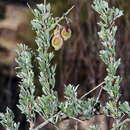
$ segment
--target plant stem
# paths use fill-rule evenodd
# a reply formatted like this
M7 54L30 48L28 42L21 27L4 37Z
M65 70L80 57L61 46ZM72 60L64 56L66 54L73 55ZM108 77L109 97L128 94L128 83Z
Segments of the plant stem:
M88 95L92 92L94 91L105 83L105 81L102 82L97 86L91 90L87 93L83 95L80 99L82 99Z
M72 6L67 12L62 15L63 16L59 18L55 23L56 24L54 24L49 28L49 32L50 31L55 28L55 25L56 27L59 23L61 21L70 13L75 6Z
M49 123L53 118L61 113L62 112L59 112L53 116L39 125L35 128L32 130L39 130L40 129Z
M74 117L69 117L69 118L79 122L82 123L83 123L85 122L79 119Z

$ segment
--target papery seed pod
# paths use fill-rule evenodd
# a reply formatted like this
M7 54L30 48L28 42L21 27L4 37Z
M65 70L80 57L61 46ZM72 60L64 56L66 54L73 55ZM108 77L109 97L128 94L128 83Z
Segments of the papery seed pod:
M63 27L61 31L61 35L65 41L67 40L71 37L71 33L72 33L70 28L66 27Z
M60 34L56 34L58 35L54 35L52 39L51 43L55 50L59 50L62 46L63 44L63 40Z

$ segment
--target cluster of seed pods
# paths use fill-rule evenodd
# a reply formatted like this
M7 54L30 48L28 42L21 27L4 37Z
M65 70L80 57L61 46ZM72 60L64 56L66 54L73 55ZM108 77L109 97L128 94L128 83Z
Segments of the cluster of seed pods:
M57 26L54 31L53 34L52 40L51 43L55 50L58 51L63 45L64 41L68 40L71 36L71 32L72 33L70 28L67 26L68 27L62 26Z

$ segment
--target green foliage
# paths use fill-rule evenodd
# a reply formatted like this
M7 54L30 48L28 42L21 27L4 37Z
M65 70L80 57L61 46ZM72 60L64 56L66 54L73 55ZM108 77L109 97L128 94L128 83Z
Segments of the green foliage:
M106 65L107 66L106 71L107 71L107 75L104 80L105 82L104 90L109 94L109 100L104 107L104 114L111 117L115 120L114 126L112 127L119 128L119 127L117 127L120 122L121 118L122 120L122 114L123 116L126 112L128 115L130 107L127 102L124 102L122 105L119 101L120 96L120 90L119 92L120 87L121 77L116 74L118 68L120 64L120 59L116 59L116 43L115 36L117 31L117 27L115 24L115 20L124 14L123 13L123 12L117 8L113 7L114 8L109 8L108 4L109 3L104 0L94 0L92 7L100 16L101 21L97 24L101 27L100 31L98 33L99 37L101 40L101 44L103 45L104 49L100 50L100 56L102 60ZM119 126L121 127L123 126Z
M116 119L118 114L115 114L116 108L117 108L116 106L120 96L119 90L120 86L119 85L121 80L120 76L116 76L116 72L118 67L120 64L120 59L116 60L116 56L115 43L116 45L115 35L117 30L117 26L115 26L115 20L119 17L123 15L122 11L119 10L119 9L112 7L114 8L109 8L107 2L103 0L95 0L92 7L94 8L94 10L98 12L100 16L101 21L97 24L99 25L101 29L98 33L99 36L102 41L103 42L101 42L104 47L104 49L102 50L100 50L100 56L103 61L107 66L107 73L108 73L105 79L105 84L104 88L110 96L110 100L113 100L107 103L105 108L109 110L109 112L113 115L114 119L115 117Z
M50 14L51 7L50 9L50 4L46 5L40 4L41 5L37 5L37 9L36 9L32 12L34 13L35 19L33 19L31 23L32 23L33 29L35 30L36 34L36 41L35 39L38 48L37 49L37 57L36 57L39 64L40 75L39 76L39 81L42 87L42 90L44 94L40 97L37 98L37 101L34 106L35 106L35 111L38 113L46 120L53 116L57 111L57 106L58 101L57 97L57 93L53 91L53 89L55 85L55 74L56 66L51 66L51 62L54 56L53 52L48 52L48 50L50 47L51 33L51 29L55 29L54 28L55 27L54 23L55 25L54 17L53 19L51 12ZM53 28L51 27L53 26Z
M17 52L18 57L17 57L16 61L18 65L17 69L18 71L17 76L22 79L18 87L20 87L19 102L18 107L21 111L26 117L30 125L29 128L31 130L37 130L41 128L45 125L50 122L53 124L55 124L66 117L76 119L75 117L84 117L84 119L89 119L96 114L96 107L99 102L100 93L97 98L92 98L85 100L81 99L87 95L87 93L80 98L77 97L77 92L78 86L69 85L65 85L65 102L58 102L58 95L56 91L54 91L55 83L55 77L56 65L52 65L52 61L54 57L54 52L50 49L52 46L51 41L54 35L59 36L62 38L59 30L58 34L54 34L54 30L58 27L61 29L60 20L67 20L67 14L71 11L73 7L69 9L66 13L64 13L62 17L57 17L55 18L51 12L51 6L45 2L44 4L39 4L36 9L32 10L35 18L31 21L33 30L36 32L36 38L35 43L36 41L37 48L36 52L31 51L26 45L22 44L19 45L19 49ZM121 77L116 74L118 68L120 64L120 59L116 59L116 42L115 37L117 29L117 26L115 26L115 20L124 14L123 12L116 8L109 8L107 1L101 0L94 0L92 7L95 11L99 13L101 21L97 23L101 29L98 33L100 39L104 49L100 50L100 56L102 60L106 65L107 76L105 77L104 82L105 84L103 88L109 95L109 101L105 104L104 109L104 113L106 116L110 116L114 119L115 123L113 125L113 129L118 129L116 128L122 129L126 128L125 122L122 124L118 125L124 115L127 114L130 116L130 108L127 102L121 104L119 100L120 96L119 90L120 88ZM13 120L14 116L11 110L7 108L7 112L4 114L0 113L1 124L10 130L18 130L19 124L20 123L16 124ZM38 80L42 88L42 96L35 96L36 87L34 83L34 77L33 66L34 60L38 62L39 75ZM34 128L36 116L36 113L43 118L45 122ZM92 125L90 129L94 130L101 129L97 126ZM92 89L89 93L94 90L96 89ZM58 43L57 41L52 44ZM54 50L59 50L59 48Z
M77 92L78 86L74 87L76 86L69 85L65 87L65 97L66 101L65 102L61 102L59 107L64 114L69 117L76 117L80 115L81 116L82 116L86 119L90 119L94 114L94 110L93 108L95 103L95 99L94 98L90 99L87 100L89 101L86 101L78 99L77 94Z
M116 72L120 64L120 59L116 60L116 51L115 47L116 43L115 36L117 30L117 26L115 26L115 20L124 14L123 13L123 12L118 9L114 7L113 8L109 8L108 4L109 3L103 0L95 0L92 6L94 10L98 12L100 16L101 21L99 22L98 23L101 29L98 33L99 36L102 41L103 42L101 42L104 47L104 49L102 50L100 50L100 56L103 61L107 66L107 70L106 68L108 74L105 79L105 85L104 89L107 91L111 98L115 100L117 102L120 96L119 91L120 86L119 85L121 80L120 76L116 76Z
M119 108L122 112L127 113L130 118L130 107L127 101L126 101L122 104L120 104Z
M7 130L18 130L19 126L19 123L15 123L14 120L14 115L12 111L10 111L12 110L7 107L6 109L6 113L0 113L0 124L4 126Z
M53 94L55 95L51 95L51 94L47 96L43 95L41 97L37 97L37 98L36 102L34 106L35 108L35 112L36 112L40 115L41 115L44 120L48 120L50 118L55 114L58 112L58 97L56 93ZM52 118L52 122L55 123L57 123L55 121L55 117L54 120Z
M80 107L79 102L77 98L77 91L78 85L75 89L75 87L71 85L69 85L65 87L65 95L66 101L62 103L60 103L59 109L60 107L61 111L64 111L62 112L68 116L68 117L71 116L77 116L80 111L81 105Z
M125 124L122 125L115 130L128 130L128 126Z
M81 113L83 113L83 117L84 115L85 119L89 119L95 115L96 111L97 111L95 107L97 104L96 100L94 98L90 98L86 101L80 101Z
M89 130L101 130L100 127L101 126L96 125L92 125L94 126L90 126Z
M16 68L20 70L19 71L17 74L18 77L22 79L22 80L19 85L20 86L19 103L18 107L21 111L22 113L26 115L28 121L31 122L33 121L35 116L34 109L34 103L35 97L34 95L35 91L34 78L34 73L32 69L33 69L32 63L31 63L32 58L33 54L32 56L32 51L25 45L20 44L19 49L19 51L17 51L18 58L16 59L16 63L17 62L19 66Z

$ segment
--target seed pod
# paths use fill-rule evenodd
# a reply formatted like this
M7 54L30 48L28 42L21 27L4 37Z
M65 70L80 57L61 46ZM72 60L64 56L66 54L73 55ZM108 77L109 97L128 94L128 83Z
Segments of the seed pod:
M60 49L61 48L63 44L63 40L60 34L56 34L58 35L54 35L51 42L52 45L56 51Z
M71 37L71 33L72 33L70 28L66 27L63 27L61 31L61 35L65 41L67 40Z

